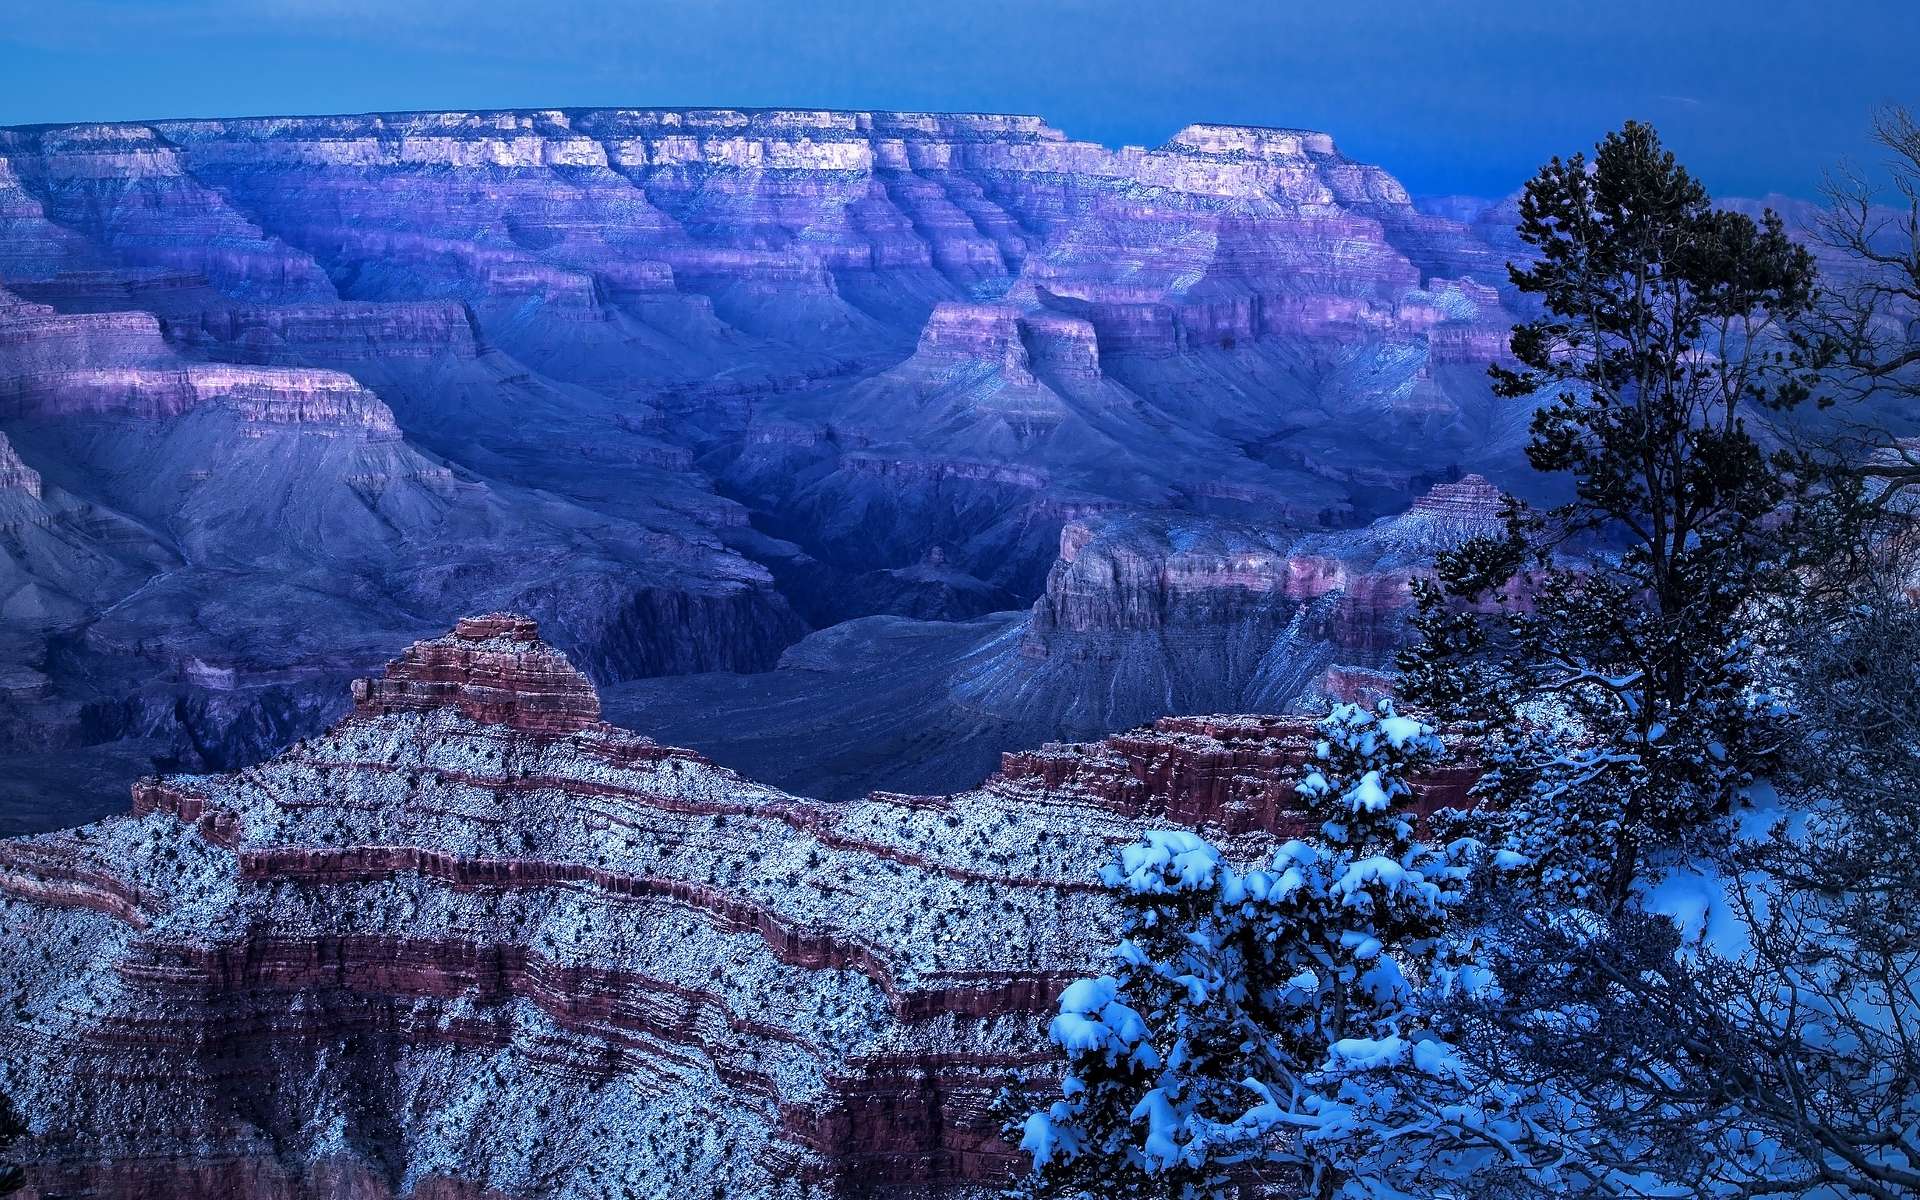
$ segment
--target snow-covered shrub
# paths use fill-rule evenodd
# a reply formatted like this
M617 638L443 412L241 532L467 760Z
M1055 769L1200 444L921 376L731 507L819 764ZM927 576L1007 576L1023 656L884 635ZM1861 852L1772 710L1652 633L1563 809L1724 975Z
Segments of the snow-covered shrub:
M1467 881L1471 843L1434 847L1417 838L1408 777L1440 760L1444 749L1432 728L1397 714L1389 700L1375 712L1342 704L1327 717L1298 791L1319 824L1317 839L1289 841L1258 869L1237 870L1192 832L1154 832L1126 850L1102 875L1123 906L1123 927L1110 974L1069 986L1049 1032L1067 1060L1059 1100L1021 1122L1018 1133L1035 1166L1021 1193L1032 1197L1211 1199L1250 1179L1279 1182L1317 1196L1395 1195L1395 1179L1487 1141L1456 1100L1466 1084L1453 1050L1423 1016L1430 998L1480 982L1444 934Z
M1703 816L1692 830L1639 844L1630 859L1604 855L1605 841L1577 827L1632 803L1595 777L1540 796L1532 811L1488 814L1514 846L1515 869L1480 877L1458 924L1479 934L1476 964L1493 972L1498 987L1432 1009L1474 1086L1468 1098L1479 1111L1521 1117L1520 1168L1501 1178L1501 1196L1790 1197L1800 1200L1886 1200L1920 1192L1920 858L1911 851L1920 808L1920 614L1909 595L1910 569L1851 580L1820 618L1800 625L1762 678L1784 702L1768 718L1784 732L1773 778L1746 785L1725 817ZM1582 890L1541 867L1574 862L1582 844L1616 884ZM1485 1175L1468 1194L1486 1194Z

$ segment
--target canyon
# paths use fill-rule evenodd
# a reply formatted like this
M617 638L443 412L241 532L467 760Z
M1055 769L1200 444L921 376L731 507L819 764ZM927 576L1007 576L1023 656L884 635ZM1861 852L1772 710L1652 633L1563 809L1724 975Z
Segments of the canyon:
M31 1115L25 1196L220 1197L797 1197L989 1194L1015 1167L988 1108L1015 1071L1050 1069L1042 1026L1065 982L1099 963L1115 913L1096 871L1122 846L1165 821L1210 828L1236 857L1255 858L1306 826L1294 787L1313 735L1303 718L1177 717L1094 743L1013 751L978 788L947 796L879 793L841 804L799 798L603 721L593 685L520 614L490 614L407 648L380 676L353 681L349 713L324 733L233 775L148 777L134 785L132 812L73 829L0 842L0 1088ZM1424 806L1460 801L1472 771L1452 765L1420 781Z
M1506 277L1519 245L1511 202L1416 197L1318 131L1194 124L1152 149L1078 142L1033 116L796 110L590 109L215 119L0 128L0 1089L24 1114L27 1197L215 1200L780 1200L993 1195L1019 1165L990 1108L1003 1086L1053 1081L1045 1028L1066 982L1101 967L1118 913L1098 871L1150 829L1198 828L1241 863L1309 833L1294 787L1327 705L1388 695L1413 596L1439 553L1502 528L1507 501L1552 501L1523 463L1532 405L1494 397L1486 378L1528 306ZM1421 811L1464 801L1475 770L1462 759L1416 780Z
M994 770L1003 751L1057 739L1093 739L1174 713L1323 711L1332 701L1371 700L1389 693L1393 651L1406 640L1413 579L1429 576L1434 555L1473 537L1502 533L1501 492L1480 475L1469 475L1421 494L1408 510L1354 530L1301 531L1168 511L1107 513L1067 521L1041 594L1028 609L965 620L933 621L886 615L859 618L812 634L786 650L772 670L753 674L719 673L631 681L606 688L607 710L621 722L710 754L758 778L829 799L855 799L876 788L941 791Z
M879 787L950 791L978 779L1004 750L1102 734L1177 711L1292 707L1368 683L1392 644L1407 570L1368 530L1468 472L1521 492L1527 407L1494 399L1484 379L1521 304L1506 282L1512 214L1496 202L1418 201L1381 168L1348 159L1326 133L1195 124L1153 149L1077 142L1037 117L811 110L608 109L404 113L0 128L0 834L57 827L120 809L128 780L150 771L242 769L341 715L348 682L466 612L527 612L638 730L682 739L803 793L849 798Z

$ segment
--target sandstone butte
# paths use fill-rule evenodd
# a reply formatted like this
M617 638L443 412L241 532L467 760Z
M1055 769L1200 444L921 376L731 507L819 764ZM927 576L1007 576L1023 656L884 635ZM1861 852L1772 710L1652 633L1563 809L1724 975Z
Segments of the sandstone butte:
M786 794L603 721L592 685L522 617L495 613L410 647L379 678L355 682L353 711L328 731L238 774L142 779L130 815L0 845L0 1084L31 1118L26 1197L317 1200L988 1195L1016 1166L986 1111L1011 1069L1049 1067L1042 1027L1061 986L1100 962L1114 913L1093 878L1118 846L1168 821L1204 827L1243 860L1302 827L1291 789L1308 731L1298 719L1252 716L1176 717L1099 742L1005 754L1000 772L969 793L826 803ZM1471 773L1457 768L1425 781L1423 804L1457 799Z

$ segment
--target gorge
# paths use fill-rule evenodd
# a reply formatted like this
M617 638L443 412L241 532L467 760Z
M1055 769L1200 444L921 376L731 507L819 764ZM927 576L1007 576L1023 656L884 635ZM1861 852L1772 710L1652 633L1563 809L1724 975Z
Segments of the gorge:
M1467 471L1517 489L1526 407L1493 399L1484 380L1519 303L1505 283L1511 220L1498 203L1414 199L1387 172L1346 158L1325 133L1196 124L1153 149L1078 143L1036 117L815 110L606 109L411 113L23 127L0 131L0 834L52 827L118 810L130 778L152 771L245 768L340 716L347 682L465 613L504 608L531 614L637 730L676 736L806 794L856 797L878 786L947 792L978 779L1004 750L1112 732L1167 713L1290 706L1383 663L1412 550L1396 558L1380 525ZM796 755L794 713L835 714ZM1467 507L1489 518L1492 492L1467 488Z
M1014 1162L987 1109L1012 1070L1051 1067L1041 1030L1065 982L1099 961L1114 904L1094 876L1119 846L1166 821L1213 827L1238 857L1251 858L1305 829L1295 784L1313 732L1305 720L1264 717L1170 718L1120 737L1011 753L978 788L947 796L882 793L839 804L798 798L603 721L593 686L520 615L492 613L407 648L380 676L351 684L352 710L330 729L238 774L141 779L130 815L0 844L0 1088L33 1114L25 1195L218 1198L777 1197L989 1195ZM1456 765L1422 780L1424 804L1458 802L1472 773Z
M1485 385L1515 315L1504 209L1452 199L1424 203L1317 132L1194 125L1155 149L1078 143L1036 118L977 114L690 109L410 113L0 128L0 836L0 906L0 1090L28 1113L27 1196L306 1200L987 1195L1013 1168L989 1103L1015 1072L1052 1069L1042 1030L1064 984L1100 961L1116 913L1096 874L1117 848L1166 823L1203 828L1249 860L1305 829L1296 784L1312 707L1382 694L1417 579L1439 551L1496 528L1529 416ZM1459 798L1470 770L1425 779L1423 804Z

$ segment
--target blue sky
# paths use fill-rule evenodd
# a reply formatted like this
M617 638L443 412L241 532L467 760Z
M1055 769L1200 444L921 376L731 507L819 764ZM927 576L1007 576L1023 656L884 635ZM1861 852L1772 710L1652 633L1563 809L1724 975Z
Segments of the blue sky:
M1495 194L1513 189L1549 154L1581 148L1630 115L1651 120L1716 192L1814 194L1823 171L1844 156L1871 161L1863 133L1876 103L1920 104L1920 3L1915 0L1532 0L1314 0L975 0L942 4L850 0L0 0L0 123L428 108L624 105L788 105L1037 112L1077 138L1156 145L1185 123L1206 120L1326 128L1350 155L1385 165L1417 191Z

